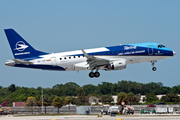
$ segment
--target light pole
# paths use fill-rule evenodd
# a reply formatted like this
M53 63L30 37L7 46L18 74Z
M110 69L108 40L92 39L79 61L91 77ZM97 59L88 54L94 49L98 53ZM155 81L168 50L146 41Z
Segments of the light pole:
M42 88L42 114L43 112L43 86Z

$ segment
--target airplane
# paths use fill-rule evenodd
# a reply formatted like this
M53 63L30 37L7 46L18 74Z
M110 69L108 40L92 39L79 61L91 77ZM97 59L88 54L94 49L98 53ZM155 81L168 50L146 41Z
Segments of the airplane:
M15 31L12 29L4 29L7 38L14 56L14 59L11 60L7 62L5 62L5 65L15 67L30 68L46 70L69 71L71 71L90 70L89 77L92 78L96 77L96 78L100 76L99 70L111 71L114 70L122 70L126 68L129 64L145 62L151 62L153 71L156 71L155 63L158 60L169 58L177 54L172 50L159 43L151 42L131 44L122 45L120 44L116 46L104 47L97 48L91 49L82 49L74 51L56 53L52 53L52 54L40 51L35 49L27 42Z

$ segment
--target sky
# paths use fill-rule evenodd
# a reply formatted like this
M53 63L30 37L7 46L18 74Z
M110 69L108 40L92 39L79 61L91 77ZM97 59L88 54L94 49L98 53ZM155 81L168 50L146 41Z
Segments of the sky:
M172 87L180 84L180 59L179 55L180 51L179 47L180 43L180 0L100 0L32 0L31 1L25 0L18 0L14 1L8 0L0 0L0 42L1 40L0 49L0 86L7 87L14 83L17 86L32 87L36 88L40 86L50 88L57 84L64 84L68 82L74 82L81 86L88 84L97 85L103 82L107 82L116 83L122 80L128 80L142 83L157 82L162 82L164 86ZM157 67L157 71L152 71L152 67L150 62L128 65L125 70L113 71L99 71L102 75L98 78L89 78L88 74L91 71L79 71L78 73L75 71L66 72L62 71L49 71L5 66L5 61L13 59L12 53L4 32L6 28L12 28L18 32L22 37L32 45L35 49L50 53L62 52L76 50L102 47L118 45L119 44L128 44L146 42L155 42L160 43L175 51L176 52L176 56L166 59L158 61L155 65Z

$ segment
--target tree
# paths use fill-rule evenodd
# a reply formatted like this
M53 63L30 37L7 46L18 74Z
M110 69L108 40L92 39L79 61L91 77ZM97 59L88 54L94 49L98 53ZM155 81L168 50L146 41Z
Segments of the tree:
M97 94L98 93L97 86L90 84L86 84L88 85L85 85L81 88L83 88L83 93L85 93L85 95L94 94L92 93Z
M113 100L112 95L103 95L102 98L102 102L105 103L111 103Z
M120 92L117 96L117 98L118 96L117 101L120 106L122 102L125 102L126 104L127 100L127 96L126 98L127 94L124 92Z
M131 106L131 103L135 101L135 95L131 92L129 92L126 96L127 101L130 103Z
M8 91L15 92L16 90L15 84L11 84L8 89L10 90Z
M37 98L36 96L36 104L39 108L39 113L41 110L42 103L41 96L38 96Z
M61 108L63 104L62 98L61 98L57 96L57 98L56 96L53 100L53 106L58 108L58 114L59 112L59 108Z
M43 106L45 106L45 115L46 113L46 107L50 105L51 103L50 98L48 94L44 94L43 97ZM42 99L42 98L41 97L41 99Z
M166 96L162 96L160 100L160 101L165 102L173 102L177 103L180 102L180 98L177 94L173 93L168 93L170 94L166 94Z
M76 96L78 92L77 89L77 88L81 87L79 85L73 82L69 82L69 83L64 84L62 88L63 92L63 95L66 96Z
M140 94L136 94L135 96L135 100L134 98L135 101L132 101L138 103L140 101L141 97L141 95Z
M36 104L35 97L31 97L33 96L29 97L28 97L25 105L27 106L31 106L32 113L33 115L33 106L37 105Z
M144 101L148 102L152 103L151 102L159 100L157 96L153 93L147 93L145 96Z
M72 97L68 96L65 98L65 104L68 105L69 105L68 108L69 106L69 112L70 114L70 105L69 104L72 103Z

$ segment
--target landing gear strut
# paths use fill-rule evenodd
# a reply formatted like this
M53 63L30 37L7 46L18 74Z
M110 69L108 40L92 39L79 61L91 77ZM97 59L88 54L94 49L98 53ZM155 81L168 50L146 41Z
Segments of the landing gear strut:
M158 62L156 61L151 61L153 67L152 70L155 71L158 69L155 67L154 68L155 62Z
M89 74L90 79L91 78L96 77L96 78L100 76L100 74L97 69L95 73L94 74L93 69Z

